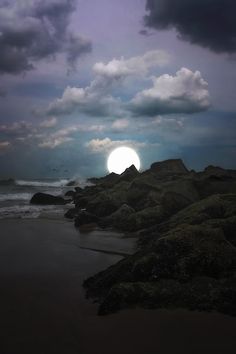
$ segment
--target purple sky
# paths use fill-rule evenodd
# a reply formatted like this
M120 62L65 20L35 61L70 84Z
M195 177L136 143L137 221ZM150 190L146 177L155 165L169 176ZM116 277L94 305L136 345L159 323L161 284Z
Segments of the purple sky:
M139 152L143 169L148 167L153 161L178 157L183 158L188 167L199 169L210 163L236 169L235 155L236 151L235 133L236 129L236 25L228 26L235 6L231 1L215 0L215 13L211 12L212 0L207 4L202 0L192 0L180 2L156 0L57 0L7 1L0 0L0 164L0 178L13 177L62 177L100 175L106 173L106 157L115 146L125 145L133 147ZM226 20L219 23L221 17ZM220 25L221 31L216 30Z

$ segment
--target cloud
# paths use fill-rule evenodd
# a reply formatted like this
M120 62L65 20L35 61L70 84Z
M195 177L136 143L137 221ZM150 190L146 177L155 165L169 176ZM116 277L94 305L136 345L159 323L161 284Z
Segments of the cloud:
M98 133L104 130L106 126L102 125L93 125L87 126L89 125L75 124L77 125L73 125L65 127L55 131L55 132L48 134L43 133L39 134L35 134L33 138L39 139L38 147L42 148L48 148L53 149L61 145L74 140L73 134L77 132L93 132Z
M62 137L53 138L49 138L51 139L42 142L37 145L41 148L48 148L53 149L59 146L68 142L70 142L74 140L73 138L64 136L66 137L60 136Z
M145 143L132 140L111 140L111 139L107 137L103 139L93 139L86 143L85 146L93 153L109 152L110 151L115 148L119 146L127 146L135 148L140 148L145 147L148 145Z
M121 132L127 129L130 124L129 120L127 119L118 119L113 122L112 127L111 127L114 132Z
M10 148L11 147L11 143L8 141L0 141L0 153L4 152Z
M104 76L115 79L124 78L133 75L146 75L151 68L156 67L161 67L166 65L170 62L170 57L168 53L162 50L152 50L154 51L149 51L144 54L145 55L133 57L129 59L124 59L124 56L120 59L114 59L106 64L102 62L96 63L93 68L94 72L99 75Z
M71 114L76 111L92 116L101 117L99 116L119 115L121 114L120 109L120 101L109 94L104 94L104 89L102 86L99 90L97 83L93 81L88 87L82 88L76 87L72 87L68 86L64 91L61 98L54 100L49 106L47 110L47 114L52 115L67 115Z
M0 98L6 97L7 93L6 90L0 87Z
M146 0L146 6L147 14L144 18L145 24L148 27L160 30L175 28L180 38L189 42L206 47L215 52L236 53L236 23L235 19L236 7L236 2L232 0L191 0Z
M208 109L210 105L210 102L207 82L204 81L199 71L193 72L185 68L183 68L176 73L176 77L166 74L159 77L153 77L153 87L142 91L136 94L136 95L131 101L128 108L137 116L153 116L161 114L183 113L188 114L204 111Z
M40 123L40 127L43 128L51 128L56 126L57 124L57 118L55 117L54 117L47 119Z
M20 121L18 122L14 122L11 124L7 124L9 125L4 124L0 125L0 134L1 132L3 133L14 136L19 134L32 132L34 129L32 123L24 121Z
M41 0L33 1L4 1L0 6L0 73L18 74L33 69L36 62L42 59L55 58L56 54L63 53L66 55L68 63L74 67L78 58L83 54L91 51L91 43L89 40L69 32L69 23L71 14L75 11L76 5L76 0L55 0L51 1Z
M125 60L124 58L112 60L106 64L101 62L94 65L93 69L96 75L89 85L85 87L72 87L68 86L64 91L61 97L51 102L47 110L47 115L69 115L76 111L88 115L97 117L104 116L114 116L118 117L123 114L122 103L120 99L112 96L110 92L115 87L121 84L129 76L134 76L146 75L149 69L153 67L162 66L168 63L169 59L169 55L164 51L156 50L154 51L150 51L141 56L134 57Z

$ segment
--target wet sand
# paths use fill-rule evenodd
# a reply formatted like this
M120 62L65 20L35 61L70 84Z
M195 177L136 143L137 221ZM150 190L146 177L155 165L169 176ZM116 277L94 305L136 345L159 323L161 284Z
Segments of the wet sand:
M16 354L20 353L29 354L72 354L76 353L87 354L173 354L209 354L236 353L235 331L236 327L236 319L228 316L184 311L145 310L141 309L123 311L117 314L101 317L96 316L97 305L85 299L82 284L83 279L119 260L121 256L107 253L110 247L112 252L117 244L122 251L130 252L131 245L125 240L114 240L113 245L99 235L94 234L86 241L86 235L79 236L70 222L55 220L39 220L10 220L0 221L0 354ZM102 250L105 241L105 253L80 248L83 241L90 247L94 244L94 248Z

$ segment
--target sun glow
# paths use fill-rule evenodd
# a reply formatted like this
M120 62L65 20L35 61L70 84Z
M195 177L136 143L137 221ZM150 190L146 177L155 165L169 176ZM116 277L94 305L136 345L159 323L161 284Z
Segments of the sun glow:
M127 147L119 147L112 151L109 156L107 162L107 166L108 170L111 174L113 172L119 174L120 174L124 172L126 168L131 167L129 166L134 165L138 171L140 168L140 160L138 155L134 149Z

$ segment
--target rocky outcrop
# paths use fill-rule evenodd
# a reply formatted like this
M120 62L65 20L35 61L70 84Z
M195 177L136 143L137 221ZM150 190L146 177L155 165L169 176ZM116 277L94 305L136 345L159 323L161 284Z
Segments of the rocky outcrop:
M30 203L32 204L45 205L62 205L66 204L66 202L62 197L58 196L54 196L49 194L43 193L36 193L31 199Z
M174 175L182 175L188 173L188 171L183 162L181 159L169 159L171 160L167 160L160 162L156 162L151 165L151 171L157 175L161 176Z
M78 212L76 217L75 220L75 226L78 227L89 224L97 224L99 220L100 219L96 216L92 214L85 211L81 211L79 212Z
M75 218L75 225L79 227L89 223L104 228L111 228L134 234L138 239L138 248L136 253L125 258L116 264L86 280L84 284L88 296L99 301L99 314L106 314L126 307L141 306L152 308L174 308L181 307L209 311L214 310L236 315L236 172L212 166L207 167L203 172L188 171L182 161L177 159L154 163L149 170L139 173L133 165L121 175L112 174L92 181L94 185L75 192L74 197L75 208L67 212L67 217Z
M115 173L111 173L103 177L97 178L92 178L88 179L89 182L94 184L97 185L99 184L104 186L105 187L113 186L119 179L119 175Z
M86 287L88 296L97 298L100 303L99 314L105 314L116 311L124 307L137 306L143 306L151 308L172 308L181 307L208 311L215 310L236 316L236 305L235 301L236 289L236 194L227 194L225 195L214 195L203 200L198 201L178 212L165 223L158 222L152 230L147 231L148 237L138 252L124 259L115 265L85 281L84 286Z

